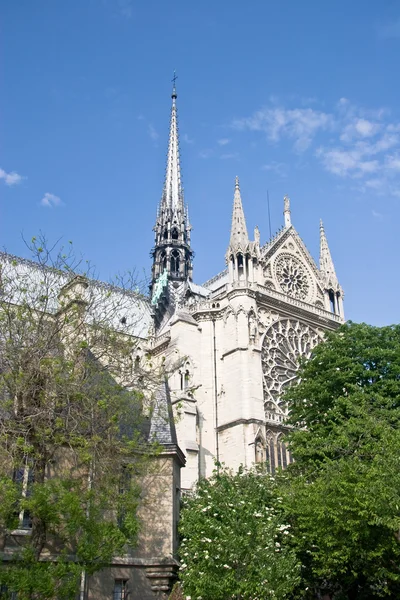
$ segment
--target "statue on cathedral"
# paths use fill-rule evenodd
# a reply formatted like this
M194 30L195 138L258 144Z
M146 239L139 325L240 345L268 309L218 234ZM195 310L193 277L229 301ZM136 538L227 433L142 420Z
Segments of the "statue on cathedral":
M162 294L164 288L167 284L168 280L168 273L165 269L163 272L158 278L154 286L154 291L152 296L151 303L153 305L157 305L160 298Z
M284 198L284 212L289 212L290 210L290 199L288 195L285 195Z
M250 312L248 319L249 329L249 338L252 343L254 343L256 339L257 333L257 325L256 318L253 312Z

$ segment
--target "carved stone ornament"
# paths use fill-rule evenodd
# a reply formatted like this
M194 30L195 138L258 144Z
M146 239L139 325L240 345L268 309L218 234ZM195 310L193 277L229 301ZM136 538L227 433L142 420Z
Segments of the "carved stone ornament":
M292 297L303 300L308 296L310 285L308 276L306 270L299 259L292 255L288 254L281 254L278 258L275 264L275 268L276 276L282 291Z
M267 329L262 346L262 364L265 401L273 401L279 406L283 389L297 378L298 358L302 356L310 356L312 349L322 340L318 332L307 325L298 321L290 319L284 319L276 322Z

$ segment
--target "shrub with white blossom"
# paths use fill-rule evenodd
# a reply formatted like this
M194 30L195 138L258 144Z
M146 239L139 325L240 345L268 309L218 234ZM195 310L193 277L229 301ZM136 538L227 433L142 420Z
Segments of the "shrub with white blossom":
M286 599L300 580L300 567L290 543L291 534L289 524L285 523L281 504L282 500L278 494L274 480L270 475L260 470L247 471L241 468L236 475L220 467L210 479L200 481L193 494L184 498L180 524L181 541L180 552L181 565L180 577L185 597L194 600L241 600Z

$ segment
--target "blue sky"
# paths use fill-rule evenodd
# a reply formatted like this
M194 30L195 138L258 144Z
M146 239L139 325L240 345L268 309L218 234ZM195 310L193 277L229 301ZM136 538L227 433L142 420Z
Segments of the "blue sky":
M260 0L204 0L200 2L152 0L4 0L0 4L0 244L13 254L27 255L21 233L28 239L42 230L50 240L73 240L75 248L92 261L104 279L132 268L149 271L155 215L163 184L170 110L171 76L176 68L183 182L194 228L195 280L200 283L224 268L224 254L228 243L235 174L239 176L249 232L258 224L262 243L269 237L267 194L269 190L273 233L283 224L283 195L291 196L293 223L314 257L318 259L319 219L323 218L337 273L345 292L346 317L379 325L398 322L400 286L399 250L400 186L400 4L394 0L384 2L299 0L274 1Z

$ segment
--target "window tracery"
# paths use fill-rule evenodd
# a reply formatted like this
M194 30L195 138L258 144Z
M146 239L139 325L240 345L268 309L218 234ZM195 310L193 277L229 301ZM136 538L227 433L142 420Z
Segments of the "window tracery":
M282 290L290 296L298 299L303 300L308 296L310 285L309 278L305 268L299 259L290 254L281 254L278 258L275 264L275 270L277 279Z
M264 337L262 348L262 364L266 415L274 416L273 420L279 421L279 415L287 414L287 408L280 400L284 388L296 379L298 367L298 357L303 356L310 356L312 350L321 340L319 333L306 324L290 319L284 319L276 322L268 328Z
M173 250L171 254L171 273L175 275L179 275L180 267L180 256L178 251L177 250Z
M190 390L191 384L191 373L192 369L189 361L187 361L182 367L179 371L180 385L180 387L181 391L186 392Z

